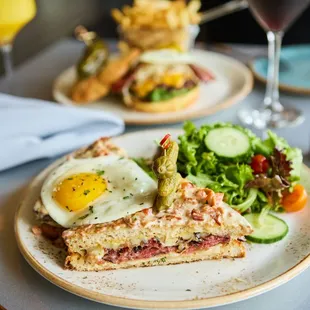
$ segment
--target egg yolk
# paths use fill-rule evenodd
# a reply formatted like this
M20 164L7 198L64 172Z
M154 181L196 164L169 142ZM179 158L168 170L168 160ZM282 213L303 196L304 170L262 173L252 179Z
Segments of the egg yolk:
M79 173L71 176L61 181L54 189L53 193L53 197L59 205L69 211L75 211L80 210L86 207L93 201L97 198L104 193L107 187L106 181L100 175L93 173Z

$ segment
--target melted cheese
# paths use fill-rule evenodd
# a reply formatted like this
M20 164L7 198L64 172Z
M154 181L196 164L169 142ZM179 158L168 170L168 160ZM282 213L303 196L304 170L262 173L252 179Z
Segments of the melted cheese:
M186 81L192 79L193 75L192 71L188 65L179 64L177 65L152 65L145 65L139 70L138 70L135 76L135 82L132 88L138 97L142 98L144 97L153 90L159 85L165 85L169 87L180 88L183 86Z

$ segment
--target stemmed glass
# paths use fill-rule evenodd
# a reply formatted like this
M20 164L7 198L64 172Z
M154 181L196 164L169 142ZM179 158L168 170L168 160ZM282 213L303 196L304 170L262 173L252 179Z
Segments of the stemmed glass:
M268 45L268 65L267 84L266 91L262 106L257 109L244 109L239 112L239 117L242 122L247 125L251 125L258 129L264 129L270 127L275 128L292 126L300 124L304 119L302 112L293 107L285 107L280 103L278 86L279 82L279 64L282 39L284 32L293 22L306 8L309 4L310 0L248 0L249 7L257 21L267 33Z
M29 22L33 19L36 13L36 5L35 0L0 0L0 49L2 53L4 65L5 73L9 77L12 73L12 68L13 68L11 55L13 43L14 39L19 31Z

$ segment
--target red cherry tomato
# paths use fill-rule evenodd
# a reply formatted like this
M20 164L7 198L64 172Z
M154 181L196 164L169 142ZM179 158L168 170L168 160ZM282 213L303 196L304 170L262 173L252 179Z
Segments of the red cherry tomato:
M260 174L265 173L267 172L269 167L269 163L266 157L260 154L253 156L251 163L251 167L253 170L255 175L256 174Z

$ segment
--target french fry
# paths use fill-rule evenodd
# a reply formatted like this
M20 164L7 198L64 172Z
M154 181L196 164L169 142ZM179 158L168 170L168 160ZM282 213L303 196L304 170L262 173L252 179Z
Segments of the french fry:
M111 13L113 18L117 21L117 22L122 23L122 21L124 17L123 13L120 10L116 9L112 9Z
M182 28L192 24L197 24L200 20L199 10L201 5L200 0L191 0L188 4L183 0L174 0L169 1L165 0L135 0L132 6L125 5L121 10L113 9L111 13L116 22L120 24L123 29L127 29L131 28L136 29L142 28L153 29L173 29Z

